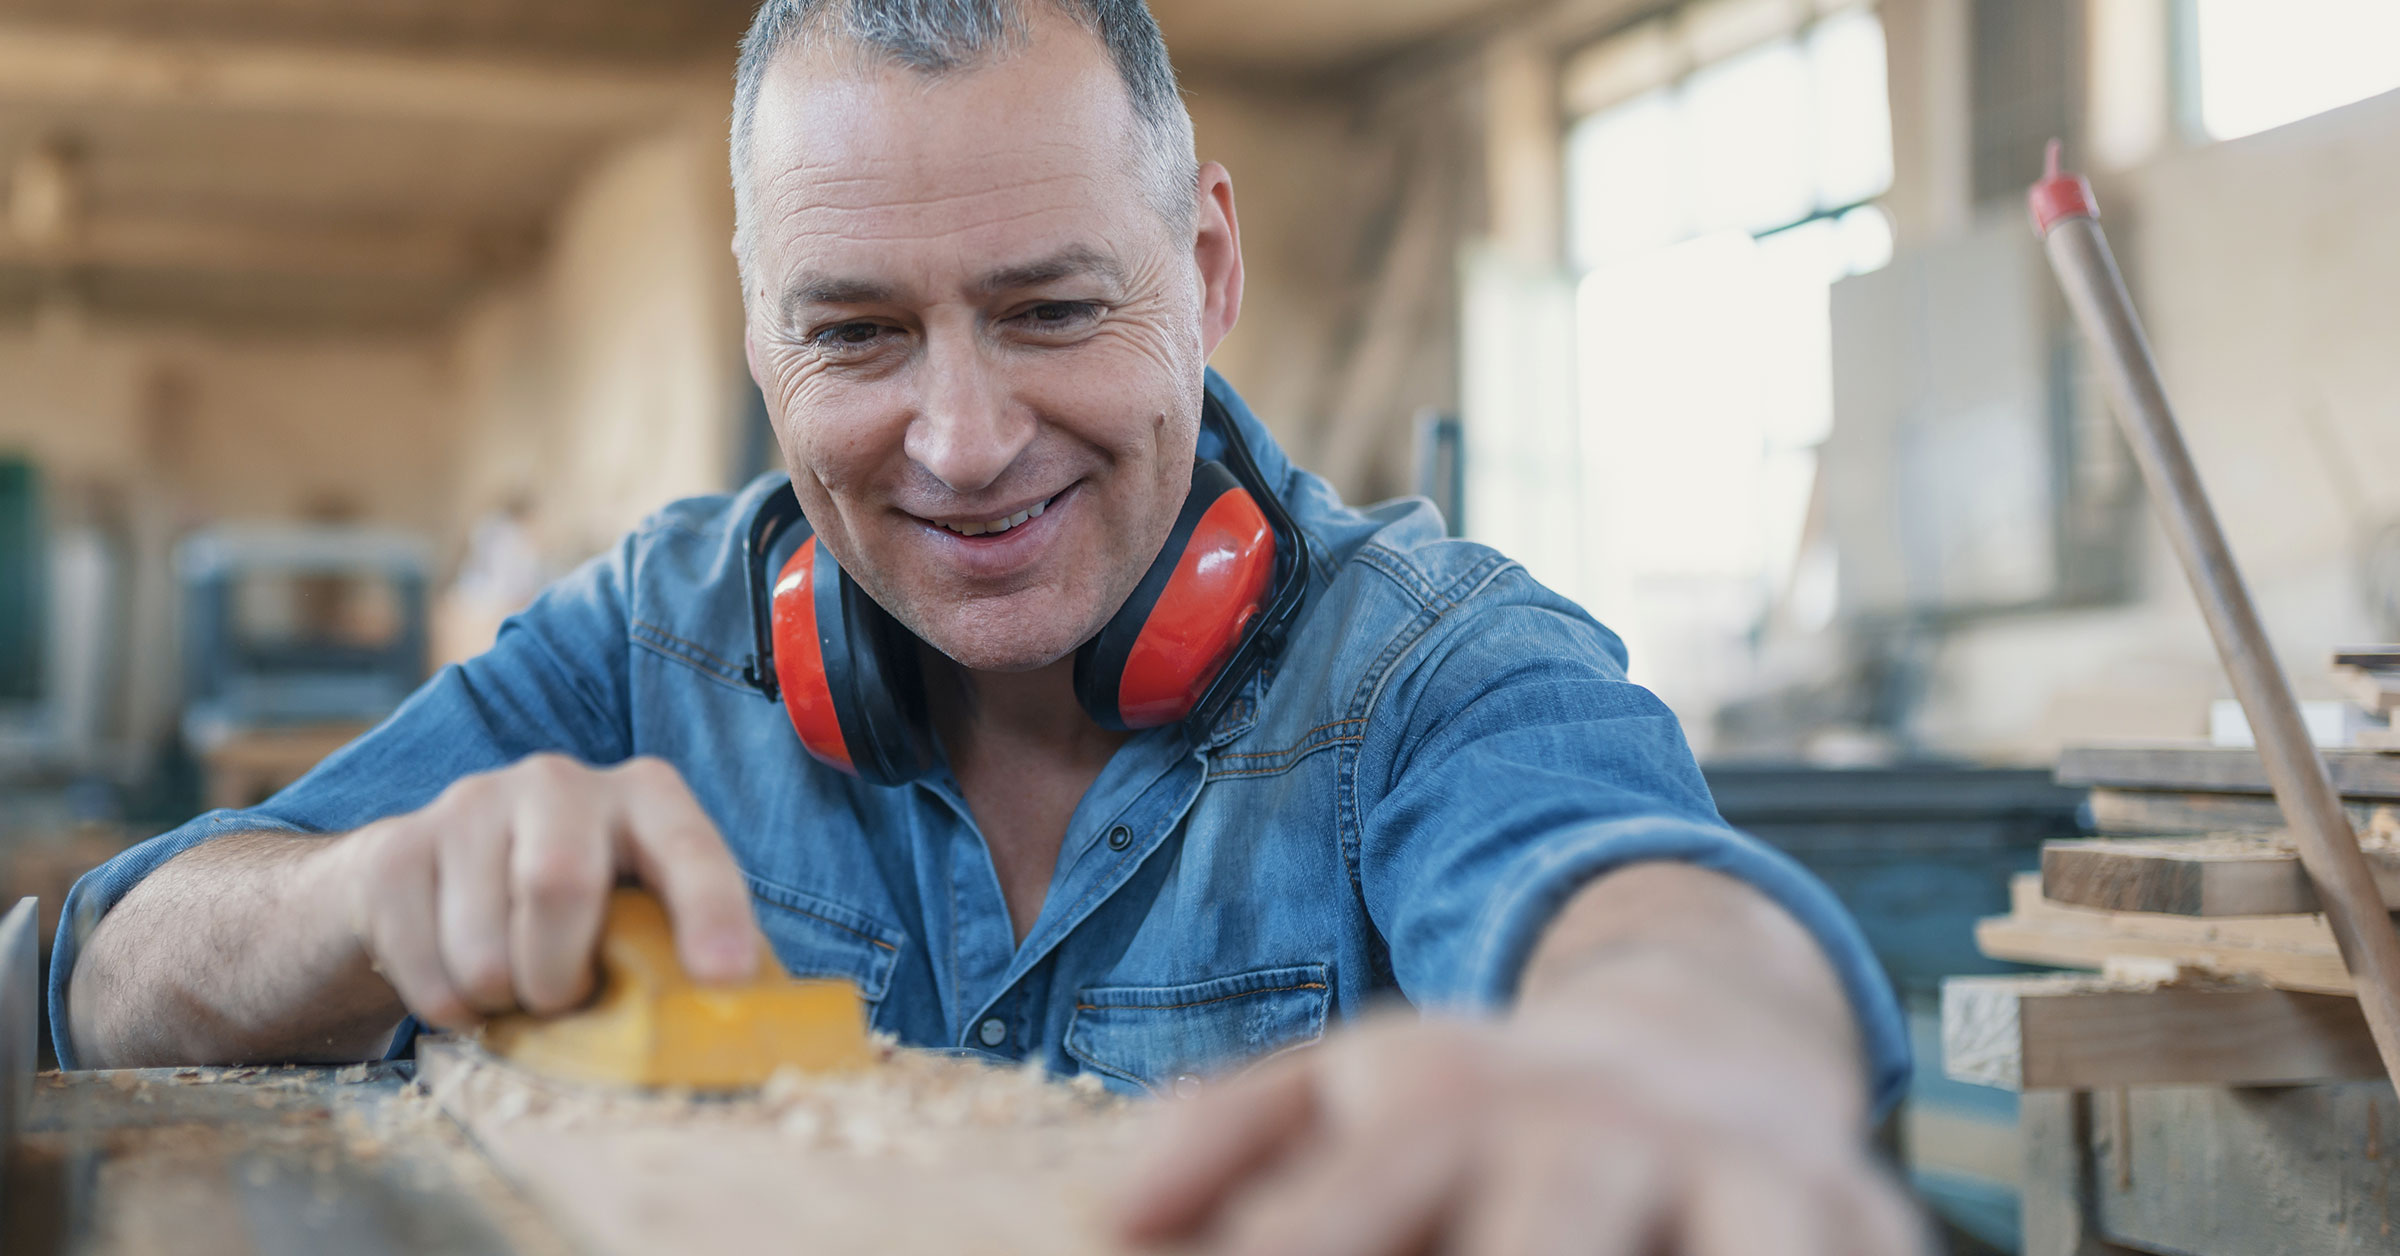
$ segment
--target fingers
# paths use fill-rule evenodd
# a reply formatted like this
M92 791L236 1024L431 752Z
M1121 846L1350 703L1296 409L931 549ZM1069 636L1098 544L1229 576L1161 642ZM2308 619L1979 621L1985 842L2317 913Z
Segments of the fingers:
M1234 1203L1224 1250L1244 1256L1393 1256L1425 1250L1464 1192L1473 1143L1442 1121L1402 1110L1390 1121L1363 1128L1312 1150L1302 1165L1291 1161L1285 1180Z
M1699 1175L1688 1196L1677 1251L1692 1256L1843 1256L1863 1249L1833 1233L1824 1200L1796 1175L1746 1156L1721 1155L1698 1170Z
M613 773L623 784L618 796L630 863L644 882L660 892L675 931L681 960L689 974L703 981L740 981L755 974L765 945L753 915L747 885L724 840L673 768L656 759L631 760Z
M507 935L518 1000L528 1012L552 1014L573 1008L589 994L594 981L594 952L615 872L608 834L608 809L593 802L584 769L565 760L545 759L519 765L525 783L513 791L508 877L512 900L507 919Z
M452 983L439 946L434 865L430 858L416 857L405 841L388 840L384 844L389 853L367 864L375 885L372 907L363 923L363 937L376 969L410 1011L427 1023L446 1029L471 1029L480 1019Z
M1465 1256L1645 1256L1657 1250L1669 1201L1666 1150L1620 1132L1595 1130L1590 1123L1570 1114L1504 1146L1479 1176L1475 1198L1458 1223L1456 1249Z
M515 1010L518 1005L508 930L510 915L510 841L504 818L485 808L445 801L430 818L440 826L431 839L440 847L434 881L440 960L458 994L477 1013L487 1017Z
M1150 1242L1187 1235L1206 1221L1239 1186L1293 1143L1316 1121L1315 1076L1319 1052L1302 1052L1279 1058L1196 1100L1175 1104L1168 1112L1151 1153L1133 1176L1129 1199L1120 1216L1120 1226L1131 1241Z

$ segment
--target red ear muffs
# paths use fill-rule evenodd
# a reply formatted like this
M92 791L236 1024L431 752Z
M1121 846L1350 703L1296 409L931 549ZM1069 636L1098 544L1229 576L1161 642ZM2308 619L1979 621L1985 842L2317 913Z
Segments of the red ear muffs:
M785 563L772 592L773 667L784 706L806 750L826 764L877 783L901 784L925 773L934 761L913 637L859 589L811 535Z
M1075 656L1074 687L1079 704L1101 726L1118 730L1158 727L1195 717L1211 725L1240 684L1278 650L1306 595L1308 543L1261 475L1230 416L1212 396L1203 416L1225 439L1227 462L1196 461L1187 497L1166 543L1127 602ZM874 784L901 785L930 771L936 761L915 638L856 585L812 535L786 560L768 593L763 576L769 553L784 530L806 523L790 491L771 493L751 522L745 551L755 651L744 671L746 682L783 704L805 749L818 760Z
M1074 677L1077 700L1100 725L1121 731L1173 724L1191 713L1237 651L1247 629L1267 606L1276 564L1275 534L1258 503L1219 462L1196 463L1189 494L1161 553L1125 605L1076 656Z

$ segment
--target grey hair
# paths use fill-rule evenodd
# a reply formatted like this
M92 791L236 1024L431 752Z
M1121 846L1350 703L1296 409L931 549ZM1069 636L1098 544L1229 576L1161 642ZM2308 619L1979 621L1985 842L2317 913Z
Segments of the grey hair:
M747 270L752 230L751 137L762 82L776 58L795 44L862 49L928 76L940 76L982 64L1023 46L1029 36L1023 8L1036 0L764 0L741 44L737 64L729 148L736 213L736 251ZM1079 23L1103 43L1129 96L1137 124L1138 161L1157 211L1179 230L1194 221L1197 168L1191 122L1162 37L1145 0L1040 0Z

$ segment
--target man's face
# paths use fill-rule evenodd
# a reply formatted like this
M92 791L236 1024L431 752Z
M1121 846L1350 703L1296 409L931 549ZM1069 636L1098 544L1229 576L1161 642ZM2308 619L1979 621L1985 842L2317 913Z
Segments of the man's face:
M1163 544L1188 487L1207 356L1231 324L1241 285L1229 194L1220 169L1204 175L1197 226L1169 224L1141 172L1132 105L1099 43L1080 27L1031 7L1032 43L988 65L933 79L852 51L793 52L766 75L753 131L753 229L746 343L800 501L823 543L874 598L929 644L970 668L1021 671L1058 660L1089 638L1126 598Z

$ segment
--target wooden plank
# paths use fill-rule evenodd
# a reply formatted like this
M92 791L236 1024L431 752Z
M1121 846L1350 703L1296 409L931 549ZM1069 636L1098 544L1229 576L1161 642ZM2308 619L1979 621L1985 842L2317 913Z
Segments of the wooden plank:
M2266 795L2271 793L2260 758L2254 749L2191 744L2076 745L2061 751L2056 774L2061 785ZM2337 792L2346 799L2400 800L2400 758L2368 750L2334 749L2321 752Z
M436 1101L466 1127L487 1154L594 1256L644 1256L683 1251L785 1251L800 1243L813 1254L1031 1252L1076 1256L1120 1252L1107 1221L1138 1130L1132 1106L1028 1073L924 1052L899 1052L867 1072L820 1078L779 1078L758 1092L723 1100L560 1082L508 1067L475 1047L436 1039L420 1045L420 1072Z
M701 112L722 114L724 91L719 60L653 69L583 66L554 61L171 38L10 21L0 23L0 104L44 110L204 110L316 118L629 131Z
M2148 1250L2204 1256L2386 1256L2400 1249L2400 1107L2387 1080L2281 1088L2171 1087L2139 1088L2091 1097L2110 1135L2094 1142L2091 1224L2106 1239ZM2105 1114L2110 1104L2122 1105L2123 1117Z
M2107 788L2093 788L2087 797L2094 831L2112 836L2187 835L2240 832L2281 833L2285 829L2282 812L2271 796L2193 792L2172 792ZM2400 803L2353 800L2346 800L2345 810L2354 828L2363 835L2377 832L2400 833Z
M2024 1094L2019 1103L2019 1126L2024 1158L2020 1203L2022 1256L2134 1256L2133 1250L2109 1242L2095 1231L2093 1211L2098 1187L2093 1179L2091 1119L2093 1096L2085 1092L2047 1091Z
M2197 917L2104 911L2051 903L2042 897L2039 874L2023 874L2011 880L2011 914L1982 920L1976 926L1977 947L1990 958L2067 968L2102 969L2113 959L2153 959L2230 976L2250 976L2282 989L2348 995L2354 987L2322 916Z
M2400 667L2373 667L2337 666L2333 671L2334 679L2352 701L2370 714L2388 717L2400 711Z
M2042 894L2050 902L2105 910L2166 913L2190 916L2247 916L2315 912L2321 908L2296 851L2278 839L2251 835L2224 835L2183 839L2109 839L2045 842L2041 857ZM2400 848L2377 846L2363 852L2386 907L2400 911Z
M2162 985L2072 974L2034 976L1958 977L1944 980L1941 1005L1943 1069L1954 1080L2009 1089L2080 1089L2183 1084L2267 1085L2378 1077L2381 1062L2355 998L2279 990L2261 985L2190 981Z

